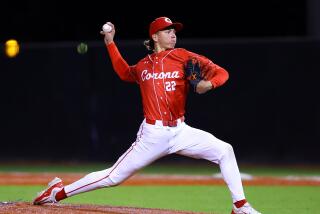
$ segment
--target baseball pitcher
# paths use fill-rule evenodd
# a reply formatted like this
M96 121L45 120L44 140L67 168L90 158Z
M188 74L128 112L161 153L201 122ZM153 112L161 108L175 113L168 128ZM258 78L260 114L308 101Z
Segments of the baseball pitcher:
M32 202L36 205L51 203L55 203L67 197L101 188L119 185L137 171L164 156L174 153L198 159L205 159L219 165L223 178L230 191L233 202L232 214L259 214L246 200L236 159L232 146L209 133L192 127L186 124L184 115L187 95L189 90L202 94L221 86L227 81L228 77L227 71L204 56L194 53L182 48L175 48L177 40L176 32L182 30L183 24L176 22L172 22L168 17L158 17L149 25L149 39L144 43L148 50L154 51L142 59L136 64L130 66L121 55L114 41L115 27L111 22L106 22L112 27L104 26L101 32L104 36L104 41L110 57L114 70L122 80L138 84L142 97L144 118L137 133L136 140L131 146L117 161L112 167L101 171L91 173L69 185L63 186L61 178L55 178L48 184L48 188L41 192Z

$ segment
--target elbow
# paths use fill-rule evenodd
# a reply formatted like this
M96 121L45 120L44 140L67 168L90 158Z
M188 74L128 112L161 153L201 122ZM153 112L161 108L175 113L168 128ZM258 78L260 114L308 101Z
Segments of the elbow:
M220 78L218 79L220 80L218 84L219 85L221 85L227 82L229 78L229 74L228 71L224 70L226 69L221 69L219 73Z
M226 83L226 82L229 78L229 73L225 70L220 70L219 75L217 75L217 77L211 80L211 81L213 88L216 88Z
M126 77L122 75L118 75L119 77L122 81L126 81L128 79Z
M222 69L224 70L220 70L218 74L210 81L212 85L212 89L216 88L224 84L228 81L229 77L229 73L226 70Z
M224 74L225 72L224 77L225 75L224 80L225 78L224 82L228 81L229 77L229 73L225 70Z
M119 77L122 81L128 81L129 78L130 80L130 69L128 68L124 68L120 69L115 69L116 72Z

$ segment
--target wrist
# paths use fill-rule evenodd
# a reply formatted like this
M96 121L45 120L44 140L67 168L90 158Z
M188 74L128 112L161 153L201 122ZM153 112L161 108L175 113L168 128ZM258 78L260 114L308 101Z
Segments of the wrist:
M213 89L214 87L211 81L206 81L206 88L209 90Z
M107 45L111 45L109 44L113 43L113 40L109 40L105 39L105 44Z
M211 80L210 81L212 88L212 89L216 88L216 87L215 83Z

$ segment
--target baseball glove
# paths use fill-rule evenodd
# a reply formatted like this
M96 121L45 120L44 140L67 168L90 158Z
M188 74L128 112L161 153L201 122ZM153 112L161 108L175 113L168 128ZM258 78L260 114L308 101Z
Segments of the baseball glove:
M196 91L197 86L200 81L202 80L202 76L200 66L200 64L198 60L194 58L187 60L187 62L185 68L185 73L186 77L189 81L190 85L192 86L194 91Z

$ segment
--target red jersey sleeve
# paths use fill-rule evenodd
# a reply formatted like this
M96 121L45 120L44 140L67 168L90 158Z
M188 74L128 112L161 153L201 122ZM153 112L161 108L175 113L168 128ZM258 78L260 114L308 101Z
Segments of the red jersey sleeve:
M229 76L228 72L223 68L218 65L213 63L211 60L207 60L206 62L202 63L202 75L204 79L210 81L213 87L214 88L218 87L222 85L228 80Z
M135 65L133 66L129 66L128 64L123 58L114 42L112 42L106 46L112 63L114 69L120 78L122 80L130 82L136 82L136 72Z
M214 63L209 59L206 57L198 54L192 53L194 52L189 52L190 56L188 57L193 57L198 59L200 61L200 65L202 76L204 80L210 81L213 87L214 88L218 87L222 85L228 80L229 76L228 72L225 69Z

